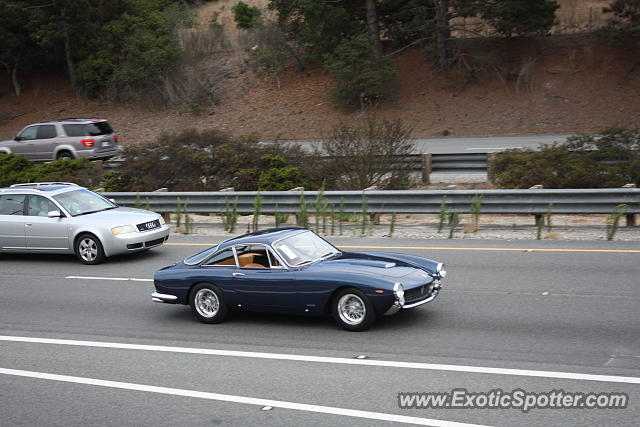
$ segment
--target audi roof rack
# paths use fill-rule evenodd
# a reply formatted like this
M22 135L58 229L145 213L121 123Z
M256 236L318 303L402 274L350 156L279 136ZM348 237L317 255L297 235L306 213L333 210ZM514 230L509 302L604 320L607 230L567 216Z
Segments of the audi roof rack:
M26 183L14 184L9 187L10 188L31 187L48 186L59 185L63 185L78 186L77 184L68 182L41 182L37 183Z

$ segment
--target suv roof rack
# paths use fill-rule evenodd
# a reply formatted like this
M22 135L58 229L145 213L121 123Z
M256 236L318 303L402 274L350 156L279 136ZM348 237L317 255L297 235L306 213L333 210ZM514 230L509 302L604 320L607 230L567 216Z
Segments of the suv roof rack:
M26 183L14 184L9 187L10 188L31 187L48 186L59 185L63 185L78 186L77 184L68 182L41 182L37 183Z

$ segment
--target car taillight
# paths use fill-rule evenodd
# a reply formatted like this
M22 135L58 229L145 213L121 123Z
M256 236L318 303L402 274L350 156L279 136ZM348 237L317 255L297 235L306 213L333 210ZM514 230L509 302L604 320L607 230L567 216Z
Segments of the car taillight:
M119 136L115 135L113 137L114 142L118 143L116 142L118 142L118 137Z
M93 139L84 139L80 142L86 147L93 147L95 143L95 140Z

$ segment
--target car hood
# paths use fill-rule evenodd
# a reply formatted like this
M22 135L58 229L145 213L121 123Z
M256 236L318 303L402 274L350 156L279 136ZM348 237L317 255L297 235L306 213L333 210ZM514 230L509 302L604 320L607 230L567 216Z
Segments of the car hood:
M108 223L116 225L134 225L155 220L159 218L159 214L149 211L140 209L123 207L117 207L117 208L85 215L77 216L73 218L81 219L83 218L92 221L108 222Z
M353 253L342 253L340 256L313 264L309 268L321 272L322 270L335 272L341 270L347 273L352 273L369 274L375 276L382 276L395 279L404 277L416 271L416 267L405 262L388 256L377 256L369 254Z

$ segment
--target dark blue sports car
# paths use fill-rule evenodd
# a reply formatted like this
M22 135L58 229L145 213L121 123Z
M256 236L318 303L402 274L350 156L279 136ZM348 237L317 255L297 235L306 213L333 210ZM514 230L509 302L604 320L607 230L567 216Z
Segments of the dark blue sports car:
M261 231L230 239L173 265L157 271L154 280L156 291L151 295L154 302L190 305L196 317L204 323L220 323L230 309L308 315L333 315L339 326L352 331L367 330L378 316L389 315L430 302L437 296L441 288L441 280L447 274L443 264L417 256L395 253L342 252L310 230L299 228L287 228Z

